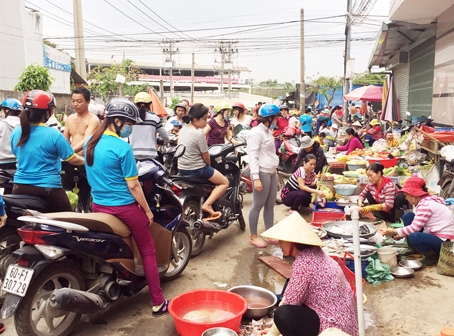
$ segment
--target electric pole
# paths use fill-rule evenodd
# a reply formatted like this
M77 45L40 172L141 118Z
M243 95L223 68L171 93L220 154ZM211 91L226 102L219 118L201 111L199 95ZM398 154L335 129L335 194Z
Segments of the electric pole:
M174 94L173 75L173 67L174 63L173 59L173 55L179 52L178 48L175 49L175 45L177 41L169 40L163 40L162 43L163 47L162 51L166 57L165 61L165 65L166 67L170 67L169 73L170 85L170 98L172 99Z
M191 103L195 102L194 101L194 81L195 63L195 55L196 54L192 53L192 60L191 77Z
M347 63L350 58L351 33L352 13L352 4L351 0L347 0L347 7L346 24L345 33L346 37L345 44L344 67L344 75L343 92L343 96L347 95L349 91L349 80L347 77ZM344 102L344 122L347 122L349 113L349 108L347 99Z
M301 9L300 14L300 108L302 112L305 108L305 94L306 96L305 87L305 56L304 33L304 9Z
M232 56L239 51L235 47L238 42L236 41L220 41L219 48L215 50L221 54L221 81L220 92L222 95L224 91L223 86L223 78L225 67L227 64L228 74L228 79L229 95L231 92L231 72L233 65L232 60Z
M83 30L82 7L82 0L73 0L74 24L75 49L76 65L76 72L80 75L85 81L87 77L86 70L85 58L84 37Z

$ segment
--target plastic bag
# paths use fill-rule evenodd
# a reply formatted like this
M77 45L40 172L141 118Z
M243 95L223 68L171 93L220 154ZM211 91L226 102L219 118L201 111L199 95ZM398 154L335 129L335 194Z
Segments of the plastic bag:
M394 278L390 272L390 266L382 263L375 257L370 257L366 260L369 262L366 268L366 274L367 272L366 280L370 283L376 285L382 282L394 280Z
M78 194L79 190L76 188L75 188L71 191L66 191L66 193L70 202L72 208L74 211L78 203L79 198Z

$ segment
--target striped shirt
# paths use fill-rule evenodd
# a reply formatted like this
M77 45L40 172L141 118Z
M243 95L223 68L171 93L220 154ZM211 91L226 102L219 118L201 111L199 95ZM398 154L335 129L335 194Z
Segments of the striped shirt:
M303 167L301 167L296 170L288 180L287 184L284 186L290 190L288 191L293 191L300 190L298 179L300 177L305 180L305 185L311 185L313 182L315 178L315 174L313 171L307 178L306 176L306 172Z
M365 199L367 192L370 192L373 197L377 202L377 204L385 204L386 208L385 212L390 212L394 205L395 197L398 190L397 186L392 182L389 178L383 177L382 183L380 187L375 184L371 183L367 184L366 186L359 196L360 198Z
M431 234L443 239L454 239L454 217L450 209L446 206L443 198L436 196L429 195L421 199L415 208L415 216L411 224L411 225L396 230L397 236L404 237L409 235L412 233L419 232L422 228L424 233Z

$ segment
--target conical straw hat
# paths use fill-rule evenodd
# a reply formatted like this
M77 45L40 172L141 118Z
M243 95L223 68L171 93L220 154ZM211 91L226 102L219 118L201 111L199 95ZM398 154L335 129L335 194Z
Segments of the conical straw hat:
M311 226L306 222L303 217L296 212L282 220L271 228L262 233L261 236L271 239L315 246L325 246L321 240L316 234L313 230Z

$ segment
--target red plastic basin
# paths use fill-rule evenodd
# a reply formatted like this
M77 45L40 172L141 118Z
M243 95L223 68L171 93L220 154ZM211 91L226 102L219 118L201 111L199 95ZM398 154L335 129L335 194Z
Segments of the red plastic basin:
M200 289L181 294L170 301L169 308L169 312L174 320L177 332L182 336L198 336L208 329L216 327L223 327L238 331L240 326L241 320L243 315L246 311L248 306L247 302L244 298L237 294L230 292L218 290L204 289ZM221 309L235 314L231 318L214 322L195 322L183 318L188 312L204 308L211 309Z
M384 167L384 168L388 168L396 166L398 163L399 158L395 158L391 159L387 158L386 159L382 158L371 158L373 159L368 159L369 165L373 164L373 163L377 162L381 163Z

